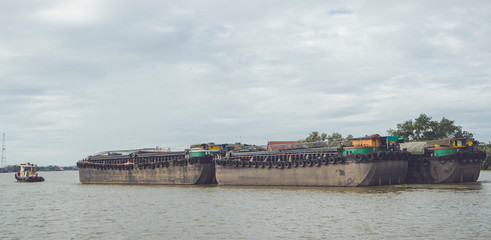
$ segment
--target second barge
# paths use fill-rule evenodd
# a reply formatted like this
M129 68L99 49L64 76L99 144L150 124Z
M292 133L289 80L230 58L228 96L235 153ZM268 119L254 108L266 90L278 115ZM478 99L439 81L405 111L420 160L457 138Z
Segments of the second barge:
M399 184L404 183L408 166L407 161L411 153L399 151L397 137L390 136L384 137L373 135L368 137L351 139L352 145L347 147L335 148L291 149L273 151L230 152L226 156L216 155L215 159L216 165L216 177L218 185L250 185L273 186L333 186L348 187L382 185Z

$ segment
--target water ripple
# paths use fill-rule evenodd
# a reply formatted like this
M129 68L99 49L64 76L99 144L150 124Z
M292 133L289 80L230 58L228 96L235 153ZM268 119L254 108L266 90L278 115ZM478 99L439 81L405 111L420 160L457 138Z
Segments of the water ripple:
M488 223L491 215L491 172L483 171L478 183L442 185L405 185L359 188L279 187L195 186L144 186L122 185L86 185L78 183L78 172L47 172L42 174L47 180L42 183L16 183L12 174L0 174L1 212L0 225L2 229L2 237L9 239L135 239L338 239L413 239L417 238L432 239L487 239L491 233ZM19 227L33 230L19 233Z

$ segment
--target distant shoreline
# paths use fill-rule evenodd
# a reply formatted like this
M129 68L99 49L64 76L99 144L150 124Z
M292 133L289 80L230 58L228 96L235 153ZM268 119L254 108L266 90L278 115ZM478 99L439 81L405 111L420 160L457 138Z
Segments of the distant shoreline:
M60 166L50 165L48 166L36 166L36 171L39 172L62 171L78 171L78 167L76 166ZM20 166L18 165L9 165L3 168L0 168L0 173L4 173L17 172L20 170Z

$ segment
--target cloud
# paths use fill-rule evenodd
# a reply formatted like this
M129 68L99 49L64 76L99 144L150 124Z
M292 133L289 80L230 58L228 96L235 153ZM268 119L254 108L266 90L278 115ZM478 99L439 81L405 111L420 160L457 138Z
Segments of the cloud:
M294 1L250 2L213 1L209 2L133 1L35 1L9 3L0 10L0 31L4 34L0 42L0 131L7 133L9 163L36 160L39 165L55 164L70 165L90 154L110 149L135 148L160 146L181 149L200 142L244 142L264 145L267 140L299 140L315 130L328 133L337 132L359 136L375 133L383 134L398 123L415 118L422 112L438 120L444 117L453 120L482 141L491 141L491 131L486 120L491 117L486 105L490 100L490 41L491 32L489 11L491 4L480 2L394 2L336 1L307 3Z
M97 5L98 1L80 1L72 1L68 2L62 1L55 5L45 7L39 10L36 15L42 20L48 21L52 24L84 24L93 22L97 20Z
M335 15L351 14L352 12L349 10L345 8L338 8L340 9L336 9L330 10L328 11L328 15L332 16Z

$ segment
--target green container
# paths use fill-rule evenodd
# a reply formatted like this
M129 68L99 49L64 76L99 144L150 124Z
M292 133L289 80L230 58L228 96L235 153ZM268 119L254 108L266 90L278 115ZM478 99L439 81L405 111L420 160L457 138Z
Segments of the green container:
M217 154L221 151L217 150L193 150L191 151L190 152L190 157L196 157L203 156L211 154Z
M390 142L397 142L398 141L398 137L396 136L387 136L387 141Z
M440 149L434 150L435 157L436 156L443 156L451 154L456 153L458 150L454 148L450 148L452 149ZM461 151L471 151L466 149L465 149L461 149Z
M357 148L353 149L343 149L341 155L343 156L347 156L349 151L350 152L353 154L364 154L368 153L373 152L376 150L381 151L386 151L386 149L382 148Z

